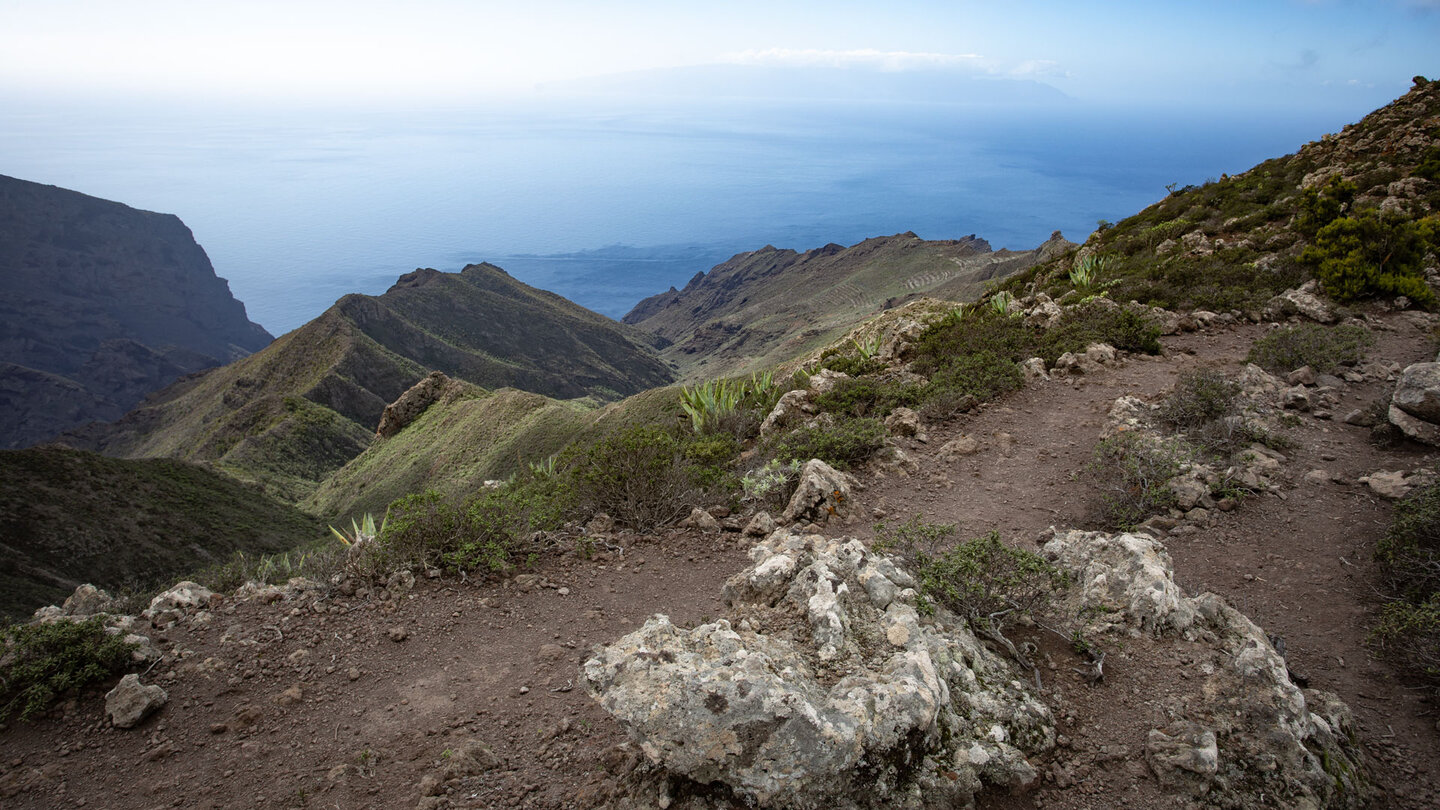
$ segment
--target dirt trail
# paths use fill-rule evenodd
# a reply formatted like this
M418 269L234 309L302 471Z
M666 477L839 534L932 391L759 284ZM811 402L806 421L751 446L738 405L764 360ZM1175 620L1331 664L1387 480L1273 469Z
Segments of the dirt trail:
M619 637L659 611L688 627L719 614L722 582L749 562L735 536L672 532L658 538L620 537L624 551L584 561L571 552L544 557L531 579L503 584L421 579L412 590L392 595L301 597L271 605L229 600L206 626L173 628L155 636L184 659L145 676L169 690L170 705L135 731L106 729L101 698L91 694L37 724L15 724L0 735L0 804L9 807L464 807L589 808L615 798L615 776L634 764L619 728L576 684L577 666L592 645ZM1440 804L1440 736L1435 709L1367 654L1362 641L1375 607L1370 552L1392 509L1354 481L1372 470L1433 466L1435 457L1414 446L1378 451L1364 429L1306 415L1293 430L1285 496L1253 497L1203 530L1166 539L1183 588L1219 592L1271 632L1286 636L1293 669L1350 703L1371 753L1379 807L1430 807ZM1262 327L1246 326L1167 339L1167 358L1131 358L1092 377L1034 384L974 414L931 428L928 442L910 444L918 475L867 474L861 504L900 521L914 514L959 525L963 536L998 529L1009 541L1032 547L1048 527L1085 527L1094 492L1084 475L1111 401L1128 393L1155 400L1184 369L1206 365L1235 371ZM1079 661L1056 637L1036 630L1047 694L1057 705L1062 745L1042 766L1042 787L1024 796L990 795L984 805L997 808L1169 807L1175 800L1161 794L1141 758L1145 736L1167 704L1195 687L1204 652L1192 643L1172 640L1117 644L1101 687L1086 687L1069 669ZM1430 357L1427 332L1395 317L1373 354L1403 364ZM1387 383L1348 386L1335 416L1389 394ZM979 440L978 453L942 461L938 449L963 433ZM1303 476L1323 468L1342 483L1314 484ZM869 519L833 531L870 535Z
M1339 417L1389 396L1394 384L1381 381L1346 386L1328 419L1305 413L1290 430L1282 494L1249 498L1233 513L1215 512L1210 526L1163 539L1175 563L1177 582L1191 594L1218 592L1272 634L1286 638L1291 667L1315 688L1337 693L1353 708L1362 737L1375 757L1372 774L1381 792L1375 807L1440 807L1440 714L1420 690L1404 687L1391 666L1371 658L1363 642L1377 608L1373 551L1393 508L1356 480L1373 471L1435 467L1436 454L1412 443L1382 451L1370 443L1368 429L1344 424ZM928 441L908 444L922 473L879 477L865 495L892 521L919 514L932 521L956 524L962 538L997 529L1009 542L1031 548L1049 537L1049 526L1091 528L1096 486L1086 472L1112 401L1127 393L1153 402L1187 369L1205 367L1236 374L1263 326L1244 326L1167 338L1165 358L1127 358L1123 365L1086 378L1033 383L1004 401L931 430ZM1089 777L1048 782L1033 798L995 800L995 806L1094 807L1152 807L1148 774L1138 761L1146 732L1167 692L1163 684L1188 679L1183 644L1164 643L1151 650L1132 649L1107 662L1108 687L1081 687L1062 662L1057 671L1063 702L1077 712L1069 725L1072 743L1055 758L1060 771ZM1380 329L1371 358L1407 365L1434 357L1429 327L1397 316ZM946 460L938 449L963 434L978 440L980 452ZM1304 476L1321 469L1333 480L1318 484ZM1053 647L1051 658L1066 659L1065 650Z

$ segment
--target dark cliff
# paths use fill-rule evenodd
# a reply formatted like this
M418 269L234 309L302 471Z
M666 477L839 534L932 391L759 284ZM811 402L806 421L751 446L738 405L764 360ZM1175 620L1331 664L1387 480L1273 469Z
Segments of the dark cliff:
M56 187L0 176L0 407L12 415L0 427L0 447L23 447L90 420L116 418L150 392L165 386L183 374L232 361L269 345L272 336L247 318L244 305L236 300L188 229L176 216L143 211Z

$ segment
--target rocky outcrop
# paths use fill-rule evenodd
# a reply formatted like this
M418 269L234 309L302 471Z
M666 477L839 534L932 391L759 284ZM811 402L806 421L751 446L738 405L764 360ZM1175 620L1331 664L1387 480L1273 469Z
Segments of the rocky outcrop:
M442 372L434 371L412 387L385 408L376 431L376 439L388 438L399 432L418 418L428 408L443 397L454 381Z
M1434 446L1440 446L1440 362L1415 363L1404 369L1393 394L1388 412L1388 420L1411 439Z
M586 689L628 730L650 762L675 777L724 785L744 802L779 808L874 808L904 806L966 806L987 784L1012 789L1032 784L1039 776L1026 757L1054 747L1054 722L1048 709L1032 696L1008 665L983 646L962 622L944 614L922 624L916 609L912 579L890 561L857 541L800 535L780 530L752 549L753 566L729 580L725 592L731 616L686 631L663 616L654 616L639 630L597 651L581 668Z
M273 339L265 330L247 319L244 306L232 296L187 227L175 216L148 212L51 186L0 176L0 318L7 326L0 338L0 405L29 416L0 426L0 448L24 447L91 420L116 418L146 395L188 373L229 362L265 347ZM56 384L46 374L74 384L74 389Z
M779 521L783 524L814 521L823 523L832 517L844 518L854 513L854 492L858 485L855 479L848 474L837 470L819 459L811 459L804 464L799 473L797 487Z
M1258 626L1212 592L1188 598L1174 582L1172 563L1162 544L1147 535L1059 531L1042 547L1045 556L1076 577L1062 609L1067 614L1089 616L1083 633L1095 639L1110 634L1184 637L1211 650L1200 670L1206 679L1197 696L1164 709L1169 722L1150 731L1146 745L1146 759L1163 786L1218 806L1257 806L1267 800L1286 807L1351 808L1363 806L1363 769L1349 709L1333 694L1298 687L1290 678L1285 660Z

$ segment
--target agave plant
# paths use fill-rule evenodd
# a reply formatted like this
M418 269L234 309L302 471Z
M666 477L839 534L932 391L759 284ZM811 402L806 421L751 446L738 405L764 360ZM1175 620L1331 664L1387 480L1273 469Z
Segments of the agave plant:
M1000 290L990 299L989 304L994 311L1001 315L1009 315L1016 302L1014 295L1006 290Z
M1109 264L1109 258L1104 256L1087 255L1072 268L1069 274L1070 281L1076 289L1086 289L1095 284L1101 274Z
M358 523L352 516L351 523L351 530L347 533L330 525L331 532L346 546L354 546L375 540L384 530L387 518L383 520L377 530L373 514L366 512Z
M697 434L702 433L709 427L735 411L746 394L746 383L742 381L713 380L698 386L683 388L681 394L681 407L692 420L692 427Z
M863 343L855 339L850 340L859 354L862 360L869 360L875 356L880 350L882 341L879 333L873 335Z

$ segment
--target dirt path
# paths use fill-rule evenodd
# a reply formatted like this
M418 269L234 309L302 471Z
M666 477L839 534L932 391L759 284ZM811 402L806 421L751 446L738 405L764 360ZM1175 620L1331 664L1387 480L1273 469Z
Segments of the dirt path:
M1394 384L1381 381L1346 386L1327 420L1304 414L1289 435L1283 494L1250 498L1232 513L1215 513L1210 526L1162 538L1175 561L1177 582L1193 595L1208 590L1220 594L1270 632L1285 637L1292 667L1316 688L1338 693L1353 709L1362 738L1375 758L1372 774L1382 792L1375 807L1440 807L1440 715L1421 690L1406 688L1389 665L1373 659L1363 644L1377 607L1372 549L1388 523L1392 507L1356 480L1372 471L1435 467L1436 455L1412 443L1382 451L1369 442L1369 429L1345 425L1338 417L1388 396ZM1094 482L1085 474L1111 403L1126 393L1155 402L1183 370L1206 366L1234 374L1263 327L1244 326L1166 339L1166 358L1129 358L1120 366L1083 379L1034 383L1000 403L930 431L929 441L908 444L922 473L879 477L865 495L892 521L920 513L929 521L957 524L961 538L996 529L1010 542L1031 548L1049 537L1048 527L1093 527ZM1108 687L1082 688L1061 663L1058 702L1074 711L1069 741L1056 756L1051 778L1033 798L994 800L996 807L1150 807L1155 800L1141 758L1145 732L1170 691L1163 684L1190 678L1184 644L1166 642L1151 650L1132 649L1107 669ZM1381 331L1370 357L1405 364L1433 358L1434 347L1427 328L1396 317ZM938 449L962 434L976 439L981 449L973 455L945 458ZM1320 469L1331 479L1320 484L1304 476ZM1052 658L1065 659L1065 650L1053 648Z
M109 730L98 695L71 702L61 716L14 726L0 735L0 804L7 808L458 807L589 808L614 799L615 777L637 761L618 726L576 685L577 666L593 644L616 639L659 611L688 627L719 614L722 582L749 562L732 536L673 531L662 538L620 538L627 551L586 561L568 553L545 558L531 578L502 585L422 578L412 590L390 594L306 596L269 605L229 600L207 624L156 633L183 661L146 677L169 690L170 705L136 731ZM1375 608L1370 552L1392 509L1355 480L1374 470L1433 466L1436 458L1415 446L1375 449L1366 430L1306 415L1292 430L1285 494L1256 497L1201 530L1165 538L1183 588L1219 592L1269 631L1286 637L1292 666L1316 688L1337 692L1351 707L1371 753L1379 807L1440 806L1440 735L1435 708L1367 654L1362 642ZM1084 475L1111 401L1128 393L1154 400L1186 369L1202 365L1235 371L1261 326L1167 338L1167 358L1132 358L1091 378L1037 383L979 412L930 429L929 440L909 445L921 473L868 475L861 502L895 521L915 514L958 525L964 537L998 528L1009 541L1032 547L1051 527L1087 526L1094 492ZM1102 687L1086 687L1070 671L1076 656L1053 636L1037 630L1047 697L1060 717L1060 747L1042 766L1043 785L1025 796L987 796L984 806L996 808L1169 807L1141 756L1147 730L1201 681L1206 650L1178 639L1115 646ZM1403 364L1430 357L1428 334L1396 317L1374 354ZM1389 394L1386 382L1347 387L1336 416ZM939 448L962 434L978 439L978 453L941 460ZM865 537L871 532L868 519L842 530ZM1315 484L1305 473L1323 468L1333 480Z
M176 674L158 670L145 678L167 688L170 702L158 717L134 731L116 731L97 721L104 709L95 695L71 707L64 719L16 725L0 736L0 804L7 808L83 806L113 808L359 807L394 808L423 806L488 807L586 808L601 803L607 789L606 769L625 765L605 758L624 737L618 727L576 684L578 665L593 644L617 638L660 611L689 626L716 616L723 580L749 562L733 543L717 546L714 536L678 533L661 538L618 538L628 551L585 562L570 554L542 561L532 584L475 585L447 579L418 582L413 590L383 600L376 594L265 604L249 602L218 609L210 625L156 634L185 657ZM449 792L436 787L447 769L464 777Z

